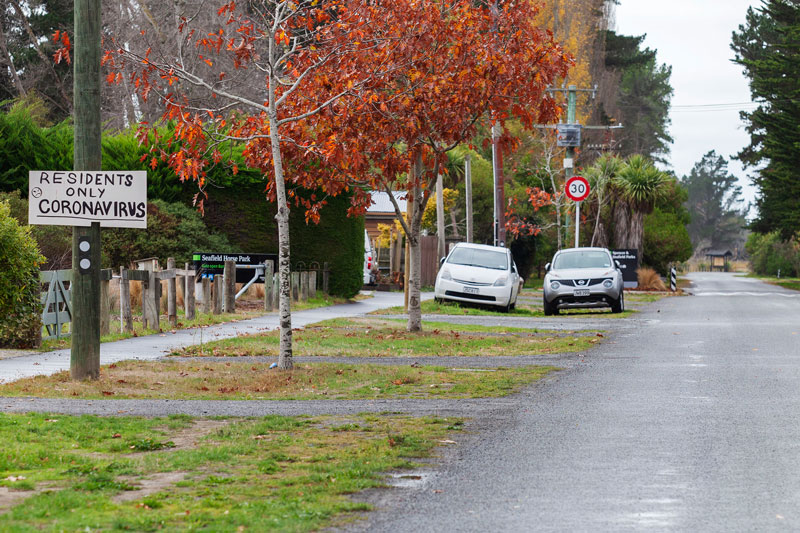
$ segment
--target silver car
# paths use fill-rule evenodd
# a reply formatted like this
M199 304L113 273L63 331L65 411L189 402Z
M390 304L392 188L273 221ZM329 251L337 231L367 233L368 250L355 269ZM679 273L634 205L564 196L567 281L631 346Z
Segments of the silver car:
M624 287L622 274L611 253L605 248L586 248L561 249L554 256L552 262L546 265L546 274L543 287L544 291L543 303L545 315L557 314L563 309L609 307L614 314L624 311Z

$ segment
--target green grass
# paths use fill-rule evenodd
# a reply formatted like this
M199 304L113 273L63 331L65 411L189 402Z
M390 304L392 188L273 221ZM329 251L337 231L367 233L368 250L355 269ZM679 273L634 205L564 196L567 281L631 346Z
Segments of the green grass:
M350 500L346 495L383 484L383 473L415 466L417 460L432 455L440 441L453 436L464 424L460 419L431 417L420 418L386 415L361 415L344 418L269 417L254 419L215 420L212 429L201 429L209 421L180 417L154 419L36 414L0 414L0 470L18 481L0 480L0 484L9 487L17 497L0 516L0 531L189 531L311 531L346 523L353 513L368 510L370 506ZM168 441L188 431L188 443L174 449L131 450L126 443L144 440ZM158 476L172 475L172 481L155 486Z
M545 317L542 307L541 298L541 293L527 292L522 293L515 309L505 312L493 310L489 307L481 307L449 301L437 302L433 300L426 300L421 303L421 310L423 314L437 315L449 315L519 317L532 317L536 318ZM560 316L582 316L589 315L600 318L624 318L633 315L636 310L627 310L622 313L616 314L610 312L609 308L600 308L598 309L580 309L561 311ZM400 306L373 311L370 315L379 316L405 314L405 309ZM529 299L535 299L531 303Z
M407 398L465 398L498 397L508 395L556 370L552 367L534 366L513 369L501 368L466 371L433 366L410 366L323 364L301 364L291 371L270 370L268 363L228 362L201 362L176 359L168 361L127 361L102 367L99 380L73 381L67 371L48 376L38 376L0 385L0 396L98 399L109 398L125 399L238 400L384 399ZM145 451L175 446L167 441L151 442L145 438L137 438L130 448Z
M505 312L493 310L489 307L479 307L467 305L462 305L456 302L444 301L440 303L433 300L426 300L421 303L422 314L462 315L475 316L513 316L536 317L544 316L541 305L528 305L519 301L515 309ZM378 310L369 314L373 315L391 315L404 314L406 310L401 306Z
M366 319L343 319L330 325L316 324L293 333L293 354L303 356L411 357L430 356L461 356L532 355L581 351L587 349L597 342L597 338L567 332L507 331L508 328L494 328L474 325L462 329L461 325L442 323L440 328L426 325L422 332L407 332L404 321L389 321L374 317ZM273 331L262 334L243 336L189 347L172 354L182 356L211 356L222 357L277 356L279 352L279 332Z

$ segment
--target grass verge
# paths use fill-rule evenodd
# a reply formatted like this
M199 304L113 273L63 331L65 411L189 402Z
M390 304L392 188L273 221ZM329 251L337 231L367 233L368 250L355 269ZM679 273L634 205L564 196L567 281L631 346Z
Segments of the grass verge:
M438 326L427 325L423 332L406 332L404 320L383 320L372 317L368 319L339 319L330 323L322 322L294 332L293 353L300 356L407 357L434 356L502 356L550 354L580 351L587 349L600 340L597 336L577 335L573 333L539 332L535 330L511 331L507 328L497 328L478 326L463 327L459 325L442 323ZM244 336L188 347L171 355L183 356L277 356L279 352L279 332L274 331L256 335Z
M402 366L323 364L303 364L288 372L269 369L269 363L227 362L213 362L177 360L152 362L131 360L102 367L99 380L73 381L66 371L50 376L38 376L0 385L0 396L33 396L37 397L98 399L107 398L125 399L280 400L432 398L465 398L498 397L508 395L556 370L552 367L534 366L513 369L501 368L470 371L430 366Z
M431 417L420 418L386 415L362 415L345 418L323 417L310 418L272 416L258 419L210 420L181 416L155 419L35 414L18 415L0 414L0 469L8 476L0 482L7 489L0 498L0 531L101 531L120 530L143 531L311 531L352 520L352 513L369 509L367 505L349 500L346 495L383 484L382 473L415 466L415 460L429 456L464 424L461 420Z
M541 292L524 291L520 296L515 309L508 312L497 311L490 308L448 301L438 302L431 300L426 300L421 303L422 314L436 315L479 316L528 317L541 318L545 317L542 307ZM618 314L611 313L607 307L599 309L580 309L561 311L560 316L582 316L589 315L600 318L625 318L636 312L630 309ZM369 314L376 316L405 314L403 306L397 306L375 311Z

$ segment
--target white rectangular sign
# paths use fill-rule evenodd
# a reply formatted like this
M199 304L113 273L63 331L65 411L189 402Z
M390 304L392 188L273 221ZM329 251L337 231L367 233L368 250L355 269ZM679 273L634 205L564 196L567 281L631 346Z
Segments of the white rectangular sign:
M147 228L147 171L29 171L29 225L40 225L90 226L92 222L99 222L102 227Z

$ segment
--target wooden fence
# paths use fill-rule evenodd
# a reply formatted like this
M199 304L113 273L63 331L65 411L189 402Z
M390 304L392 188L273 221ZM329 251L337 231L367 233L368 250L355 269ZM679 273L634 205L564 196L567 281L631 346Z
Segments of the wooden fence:
M197 279L196 272L186 263L183 269L175 268L175 261L168 258L167 269L160 269L157 259L152 258L136 261L137 269L120 268L118 275L113 275L111 268L101 271L101 287L100 334L110 333L111 308L110 301L110 280L119 280L120 332L133 333L133 315L130 286L131 281L142 284L141 316L144 327L159 331L162 312L166 313L167 320L172 327L177 326L177 286L180 282L184 288L184 311L186 320L194 320L199 305L202 312L215 314L235 312L237 294L235 282L235 263L227 261L224 274ZM42 315L43 327L42 336L43 340L66 337L71 334L72 313L70 288L73 270L41 271L40 278L44 288L42 295L43 311ZM329 278L328 264L321 265L313 263L307 267L301 263L297 265L305 270L291 272L291 293L293 301L306 301L317 296L320 287L327 294ZM268 312L278 308L279 284L272 262L268 261L263 267L265 283L263 309ZM166 281L166 309L162 309L162 281ZM197 291L202 296L198 303L196 296Z

